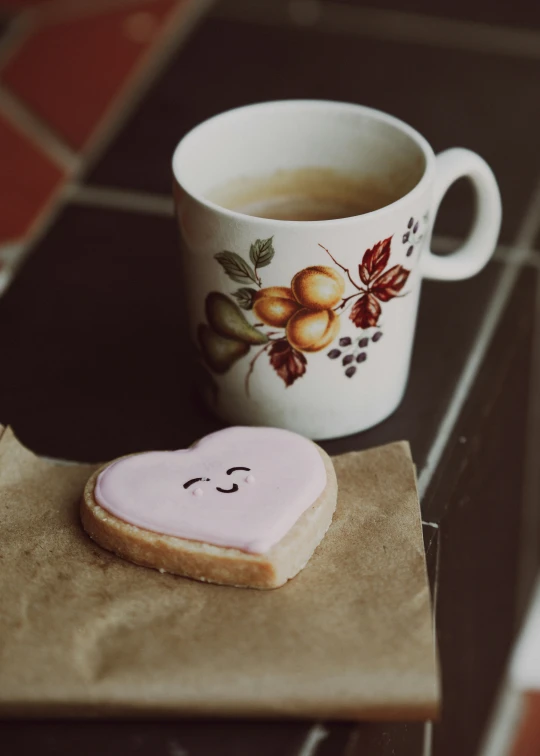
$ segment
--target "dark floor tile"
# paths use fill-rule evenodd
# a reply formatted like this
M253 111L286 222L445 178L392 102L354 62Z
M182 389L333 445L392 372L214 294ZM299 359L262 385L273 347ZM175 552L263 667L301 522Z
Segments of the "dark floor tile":
M523 476L528 409L533 311L536 283L534 274L528 269L521 276L445 454L424 503L426 517L438 516L441 521L439 535L440 561L438 585L437 631L442 665L443 695L443 717L435 729L435 755L440 756L475 756L515 636L518 587L522 574L520 568L520 550L523 522L522 512Z
M527 27L534 26L540 26L540 6L533 0L518 0L512 3L502 2L491 2L489 0L344 0L323 0L327 2L337 2L364 7L380 9L386 9L424 14L438 17L474 21L482 23Z
M183 313L175 224L168 219L105 210L70 207L61 216L0 301L0 342L2 346L2 369L0 373L0 422L11 423L23 442L42 454L84 460L101 460L145 449L183 447L216 427L216 421L206 414L195 399L196 376ZM501 269L493 263L480 277L458 284L426 282L423 293L411 377L403 404L389 420L367 432L324 444L332 454L404 438L410 440L416 465L421 469Z
M340 723L331 725L328 737L321 744L316 752L316 756L419 756L422 752L424 723L364 723L358 724Z
M76 459L107 459L127 451L184 446L215 427L215 422L196 409L191 395L193 380L192 355L183 318L175 224L172 219L80 208L67 208L0 301L0 341L2 345L2 369L0 373L0 416L3 423L11 423L23 442L42 453Z
M203 24L179 54L89 176L89 182L161 193L170 192L170 160L175 144L187 130L205 118L232 107L263 100L295 98L324 98L357 102L391 112L418 128L438 150L458 145L476 150L490 162L501 184L504 208L503 240L513 239L540 170L540 154L536 148L540 122L540 100L537 96L540 62L458 50L441 50L428 46L363 39L288 25L273 27L211 17ZM472 212L470 197L464 190L457 190L448 198L436 228L440 233L459 234L467 228Z
M4 11L0 7L0 41L4 35L8 30L10 23L10 19L4 15Z
M294 756L305 737L310 725L299 722L243 722L240 727L236 721L182 721L146 722L142 721L106 722L71 721L50 722L16 722L0 724L0 735L4 756L33 756L38 753L42 756L66 756L73 754L80 756L149 756L239 756Z

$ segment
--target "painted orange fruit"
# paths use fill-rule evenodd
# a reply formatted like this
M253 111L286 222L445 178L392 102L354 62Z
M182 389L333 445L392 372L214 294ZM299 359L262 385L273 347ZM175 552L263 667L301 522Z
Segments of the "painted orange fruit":
M257 292L254 297L253 311L257 318L267 325L282 328L286 326L291 316L302 307L295 299L292 290L287 287L277 287L268 287Z
M328 266L312 266L303 269L294 276L291 283L291 288L295 298L303 307L315 310L325 310L335 307L342 299L345 288L345 282L340 273Z
M315 352L323 349L338 336L340 326L339 317L331 310L322 310L316 311L305 308L300 310L291 317L286 328L286 335L290 345L301 351L308 352Z

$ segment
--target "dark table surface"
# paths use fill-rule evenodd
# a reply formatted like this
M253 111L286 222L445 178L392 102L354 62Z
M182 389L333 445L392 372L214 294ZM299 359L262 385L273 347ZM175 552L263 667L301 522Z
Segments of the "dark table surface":
M517 2L503 9L475 2L442 3L387 1L383 10L355 4L259 1L218 3L174 54L108 148L97 159L33 251L0 301L0 422L11 424L24 444L47 456L96 461L139 450L182 447L219 426L197 401L181 301L176 232L169 204L170 152L183 133L200 120L228 107L271 98L309 97L351 100L390 111L421 130L437 150L458 144L478 151L491 163L500 182L505 207L500 249L478 277L459 283L424 282L410 381L402 404L391 418L370 431L324 444L332 454L404 438L409 439L419 474L427 559L436 611L444 696L443 718L436 725L223 721L1 723L0 740L5 754L146 754L176 756L241 754L317 756L370 754L474 756L488 718L536 567L538 532L524 527L536 505L538 438L538 340L532 333L538 314L538 270L540 266L540 154L537 143L540 126L540 54L533 54L523 24L540 29L538 5ZM442 248L465 231L472 212L468 186L456 185L445 202L436 229ZM480 20L498 23L490 35L473 25Z

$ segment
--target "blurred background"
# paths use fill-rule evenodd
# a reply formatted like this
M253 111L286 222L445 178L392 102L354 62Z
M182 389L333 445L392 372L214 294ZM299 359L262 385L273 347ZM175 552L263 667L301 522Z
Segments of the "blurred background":
M410 384L402 407L389 421L358 438L333 442L326 447L334 453L408 437L421 476L426 550L437 611L444 694L443 720L437 725L320 725L216 725L212 744L195 728L104 729L117 754L243 754L477 756L540 754L540 706L530 653L524 650L515 669L509 666L533 594L538 561L540 383L538 277L540 259L540 2L534 0L199 0L0 0L0 422L12 424L24 444L47 456L94 461L148 448L178 448L216 426L192 396L191 348L181 312L176 231L172 213L170 157L178 140L199 121L234 106L270 99L313 98L352 101L389 112L416 127L438 151L455 145L473 149L489 161L500 184L503 202L503 228L493 262L476 279L454 285L427 282L424 290ZM66 723L63 729L6 730L15 753L28 753L40 743L41 754L92 753L85 728ZM448 192L435 226L435 248L443 255L453 250L470 226L473 204L469 184L460 181Z

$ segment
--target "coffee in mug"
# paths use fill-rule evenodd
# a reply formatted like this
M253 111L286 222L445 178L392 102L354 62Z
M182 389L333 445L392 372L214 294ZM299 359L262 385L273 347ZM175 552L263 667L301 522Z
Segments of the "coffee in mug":
M314 166L290 170L282 169L269 176L238 178L208 193L206 197L224 208L255 217L279 220L310 221L333 220L356 216L375 211L392 203L411 188L371 177L356 176L321 167Z

